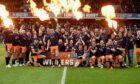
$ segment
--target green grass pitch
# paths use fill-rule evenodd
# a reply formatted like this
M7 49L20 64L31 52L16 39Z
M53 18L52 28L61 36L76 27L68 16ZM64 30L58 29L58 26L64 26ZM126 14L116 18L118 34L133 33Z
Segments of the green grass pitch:
M106 69L98 69L100 68L91 69L86 67L76 68L71 67L67 67L66 75L65 79L65 83L63 84L140 84L140 68L136 68L118 69L112 69L114 70ZM59 68L57 67L53 68L49 67L40 67L42 68L36 67L26 67L28 66L22 67L12 67L11 69L7 69L5 68L5 64L4 60L5 53L3 45L0 45L0 84L61 84L61 80L63 75L63 72L64 68L63 67Z

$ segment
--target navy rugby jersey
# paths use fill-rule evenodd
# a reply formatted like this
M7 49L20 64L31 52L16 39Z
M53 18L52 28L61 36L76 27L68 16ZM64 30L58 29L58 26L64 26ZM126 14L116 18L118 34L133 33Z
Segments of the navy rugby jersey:
M106 45L106 50L105 54L108 55L113 54L113 51L110 49L114 48L114 45L108 45L107 47Z

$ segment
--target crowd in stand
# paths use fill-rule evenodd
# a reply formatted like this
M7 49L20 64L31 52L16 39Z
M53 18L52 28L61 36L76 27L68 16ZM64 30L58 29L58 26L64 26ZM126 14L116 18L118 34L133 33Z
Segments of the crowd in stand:
M136 43L136 53L135 51L137 58L137 66L135 67L140 67L140 30L135 30L135 32L129 31L128 32L125 26L121 27L120 27L116 30L109 28L105 28L98 26L93 28L93 27L87 24L81 23L73 25L69 22L57 23L54 26L53 23L52 23L45 25L46 24L41 24L38 22L34 22L31 24L24 24L22 23L15 27L4 28L3 33L4 41L6 52L6 67L9 68L11 67L10 62L10 57L12 60L12 64L14 67L19 66L27 65L38 66L45 66L46 58L47 60L49 55L51 60L51 67L58 66L56 65L61 66L61 59L60 59L62 52L70 52L74 60L74 67L77 67L81 65L84 66L90 66L90 68L99 67L101 68L106 67L110 68L121 67L121 68L126 67L126 65L130 67L134 66L133 58L134 46ZM128 59L128 64L127 65L126 63L126 56ZM39 60L39 59L43 59L41 64ZM30 54L31 52L31 58L33 59L28 59L30 58ZM58 60L58 64L54 63Z

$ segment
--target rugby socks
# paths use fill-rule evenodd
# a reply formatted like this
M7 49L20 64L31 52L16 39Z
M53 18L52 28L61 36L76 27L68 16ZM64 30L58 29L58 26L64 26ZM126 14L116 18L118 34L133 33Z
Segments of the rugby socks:
M21 56L19 59L19 64L23 64L23 58Z
M62 60L58 59L58 65L61 65L61 61Z
M140 62L137 62L138 65L140 65Z
M16 64L15 63L15 59L12 59L12 65Z
M55 65L55 59L52 59L52 65Z
M6 65L8 65L10 61L10 57L5 57L6 63Z
M123 65L123 62L120 62L120 66L122 69Z
M110 67L113 67L113 62L112 61L108 62L110 63Z

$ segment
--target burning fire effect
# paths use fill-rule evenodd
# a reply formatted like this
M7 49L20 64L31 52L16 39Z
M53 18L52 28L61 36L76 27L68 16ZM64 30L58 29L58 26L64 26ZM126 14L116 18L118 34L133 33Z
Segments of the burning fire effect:
M111 5L106 5L108 6L103 6L101 10L103 17L104 15L107 22L108 22L108 26L111 28L115 28L116 30L117 26L117 22L115 20L111 20L116 17L115 10L113 6Z
M83 11L89 13L91 8L89 5L86 5L83 7Z
M31 12L32 12L34 16L38 17L41 21L47 20L51 19L50 18L47 12L42 8L39 9L39 7L38 9L36 3L32 0L30 0Z
M12 21L8 16L9 16L9 12L7 11L5 6L1 4L0 5L0 16L5 27L7 28L11 26L13 26L13 22Z
M79 19L83 18L83 12L86 12L89 13L91 8L91 6L87 5L83 5L85 6L81 9L84 11L82 12L79 10L81 6L81 4L80 0L50 0L49 4L46 0L43 0L43 5L45 5L41 8L37 8L37 4L33 1L35 0L28 0L28 1L30 4L31 9L31 13L36 17L40 19L41 21L50 20L50 16L49 14L50 12L54 14L56 21L58 16L58 15L62 13L66 13L67 14L72 13L75 19L76 18L77 20L81 20ZM111 5L106 5L108 6L103 6L101 10L103 17L104 15L107 22L108 22L108 26L111 28L112 28L116 29L117 27L117 21L113 20L116 16L114 7ZM9 12L7 11L5 6L0 4L0 16L2 20L5 27L13 26L13 22L9 17Z
M80 11L79 10L80 6L81 8L81 4L80 0L51 0L50 3L47 3L46 0L43 0L43 2L45 9L41 9L43 11L44 11L45 14L42 14L44 12L39 11L39 9L38 9L36 4L33 0L29 0L31 9L31 11L33 14L35 16L39 18L40 18L41 21L48 20L49 15L48 14L47 12L45 13L45 11L51 12L54 14L54 15L56 19L58 15L62 13L70 13L70 11L77 20L78 20L82 18L83 18L83 13ZM90 8L92 8L88 5L86 5L83 7L83 11L86 12L90 12ZM46 19L42 19L42 18L46 16Z

